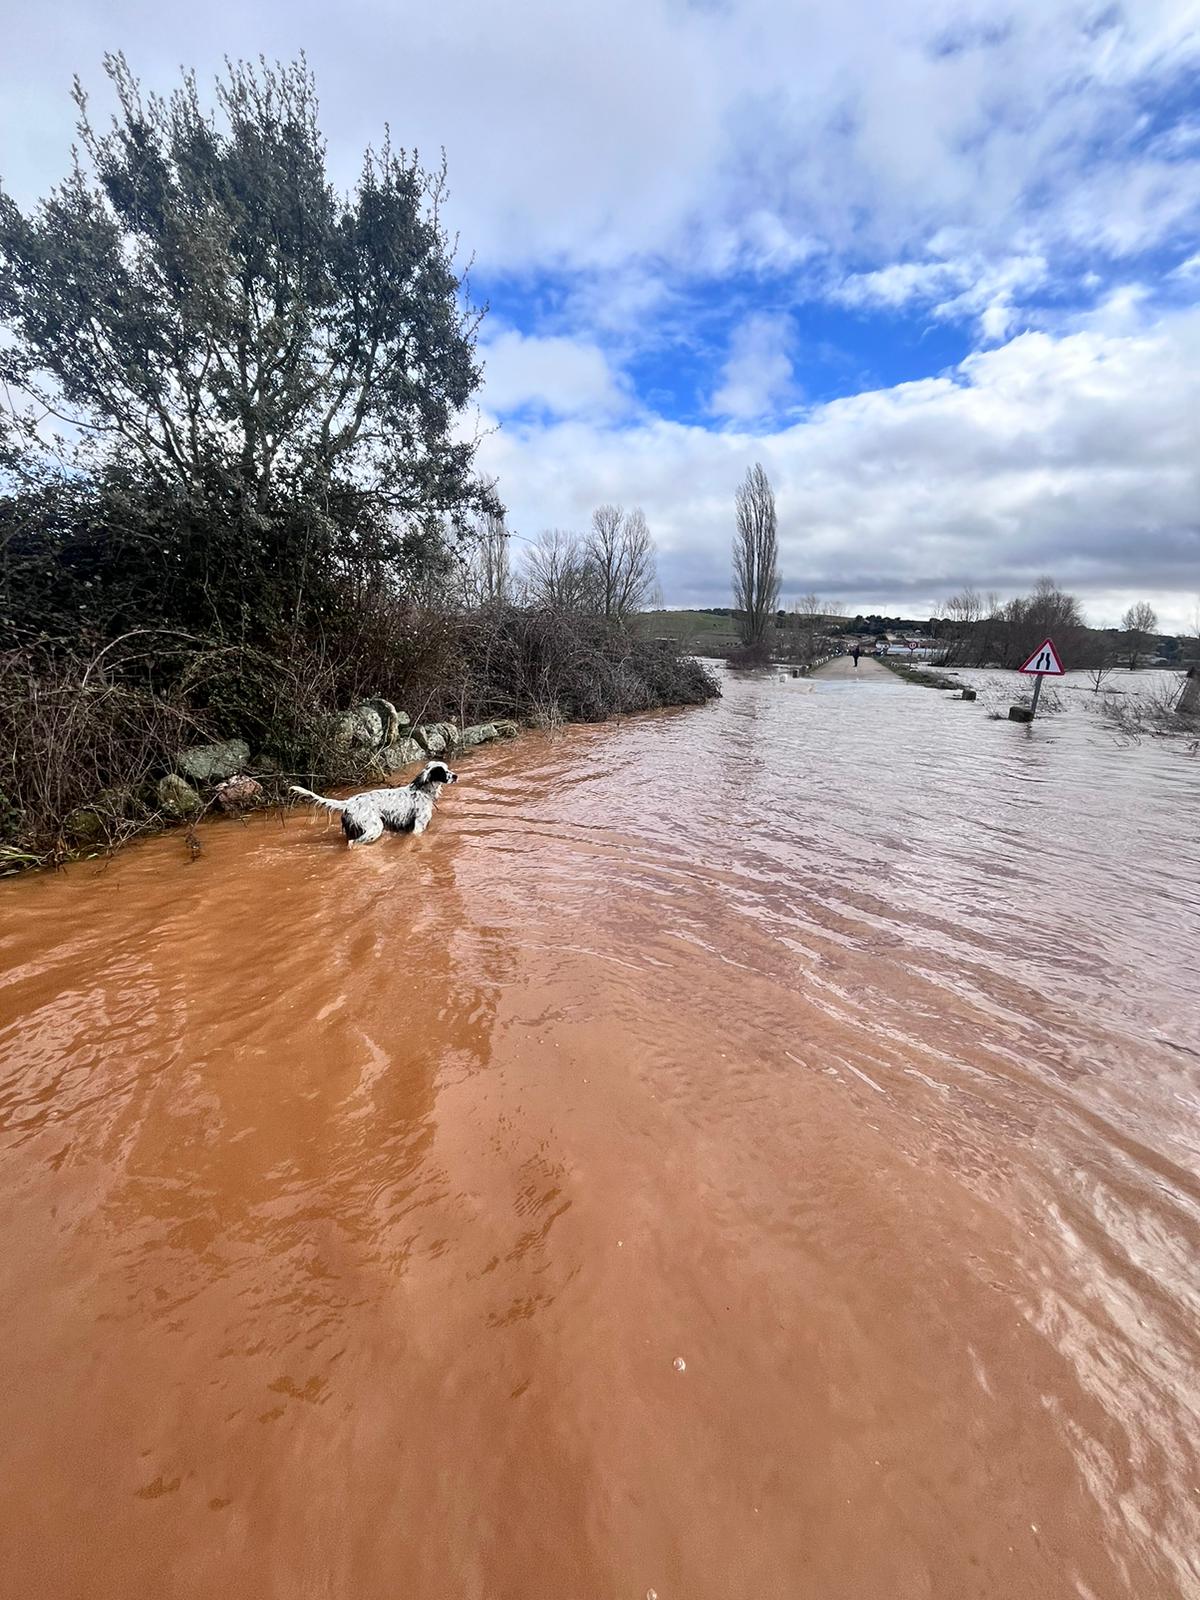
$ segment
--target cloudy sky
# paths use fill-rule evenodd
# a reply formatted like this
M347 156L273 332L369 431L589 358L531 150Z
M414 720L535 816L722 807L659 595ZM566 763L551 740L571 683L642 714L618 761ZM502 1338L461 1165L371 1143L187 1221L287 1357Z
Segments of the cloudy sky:
M1012 594L1046 571L1084 596L1092 621L1112 624L1132 598L1150 598L1166 627L1192 623L1200 580L1200 0L608 0L590 5L553 0L394 0L190 5L60 0L46 15L11 6L0 73L0 176L27 202L65 170L72 133L71 74L102 95L102 53L121 48L148 85L170 87L182 62L211 77L224 55L294 56L303 47L317 74L335 176L348 183L362 149L389 121L396 141L449 159L452 225L474 258L473 289L486 300L483 464L498 476L516 534L583 525L600 500L643 505L657 542L668 604L728 604L733 490L748 464L761 459L778 490L785 598L812 587L851 606L921 613L966 582Z

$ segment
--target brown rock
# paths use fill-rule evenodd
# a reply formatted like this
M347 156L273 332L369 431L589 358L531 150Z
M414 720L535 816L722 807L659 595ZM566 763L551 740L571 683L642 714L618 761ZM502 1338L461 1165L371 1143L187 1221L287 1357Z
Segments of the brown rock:
M255 778L244 775L235 775L219 784L214 793L215 802L224 812L233 813L250 809L262 803L265 797L261 784Z

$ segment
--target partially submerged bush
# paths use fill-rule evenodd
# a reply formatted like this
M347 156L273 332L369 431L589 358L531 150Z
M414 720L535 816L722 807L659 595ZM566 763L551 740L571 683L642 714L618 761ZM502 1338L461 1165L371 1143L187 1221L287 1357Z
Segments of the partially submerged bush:
M1182 736L1191 740L1193 752L1200 747L1200 716L1180 709L1183 685L1179 679L1159 679L1135 692L1118 695L1106 694L1101 705L1102 714L1123 737L1136 740L1146 736Z
M766 643L754 645L743 645L732 648L727 653L725 658L730 666L737 668L750 668L765 667L772 664L773 660L772 652Z

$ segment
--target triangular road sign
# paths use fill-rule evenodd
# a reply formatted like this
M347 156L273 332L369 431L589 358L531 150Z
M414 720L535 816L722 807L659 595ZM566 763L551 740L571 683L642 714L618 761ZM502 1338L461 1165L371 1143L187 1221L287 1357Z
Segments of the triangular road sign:
M1054 645L1050 639L1046 639L1018 670L1022 673L1041 676L1045 675L1054 676L1064 675L1065 671Z

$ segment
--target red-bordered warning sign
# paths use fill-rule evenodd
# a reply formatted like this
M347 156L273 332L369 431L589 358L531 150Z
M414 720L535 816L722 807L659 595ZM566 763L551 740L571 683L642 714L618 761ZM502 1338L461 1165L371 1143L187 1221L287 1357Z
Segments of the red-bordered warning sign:
M1018 670L1022 673L1040 676L1057 676L1064 675L1065 671L1052 640L1046 639Z

